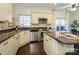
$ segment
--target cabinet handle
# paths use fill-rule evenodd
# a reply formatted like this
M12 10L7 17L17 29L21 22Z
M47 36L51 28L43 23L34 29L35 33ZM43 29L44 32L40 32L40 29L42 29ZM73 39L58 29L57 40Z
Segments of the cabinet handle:
M7 41L4 45L8 44L8 43Z
M1 52L0 54L1 56Z
M19 37L15 38L18 39L18 38Z
M17 39L17 37L14 38Z

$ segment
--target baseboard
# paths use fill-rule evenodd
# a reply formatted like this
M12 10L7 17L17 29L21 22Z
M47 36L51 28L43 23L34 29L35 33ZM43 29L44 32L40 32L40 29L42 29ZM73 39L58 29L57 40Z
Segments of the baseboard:
M32 41L29 43L37 43L39 41Z
M47 55L45 51L44 50L44 54Z
M19 45L19 48L27 44L35 43L42 42L44 41L42 40L40 41L33 41L26 43L22 43L24 44Z
M28 43L24 43L20 45L19 44L19 48L25 45L30 43L29 41Z
M39 41L32 41L29 43L34 43L43 42L43 40Z

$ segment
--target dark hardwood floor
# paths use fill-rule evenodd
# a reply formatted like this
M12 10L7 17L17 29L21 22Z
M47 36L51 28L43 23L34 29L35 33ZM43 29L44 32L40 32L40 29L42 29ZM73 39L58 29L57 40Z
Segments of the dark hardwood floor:
M18 49L20 50L18 50L16 55L45 55L45 53L43 47L43 42L36 42L34 43L30 43L25 45L20 48Z

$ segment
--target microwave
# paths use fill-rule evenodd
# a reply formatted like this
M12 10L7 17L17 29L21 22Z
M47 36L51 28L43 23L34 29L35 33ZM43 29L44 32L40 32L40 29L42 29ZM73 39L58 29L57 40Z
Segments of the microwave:
M41 24L47 24L47 18L38 18L38 23Z

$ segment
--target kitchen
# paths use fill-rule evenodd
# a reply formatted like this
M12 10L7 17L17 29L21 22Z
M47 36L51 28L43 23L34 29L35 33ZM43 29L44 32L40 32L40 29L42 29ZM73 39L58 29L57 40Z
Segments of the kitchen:
M0 2L0 16L1 14L0 19L0 55L78 55L79 53L79 44L78 44L79 42L78 31L79 33L78 29L79 19L78 17L79 13L78 15L79 4L63 3L59 3L55 4L53 3L3 3L1 4Z

